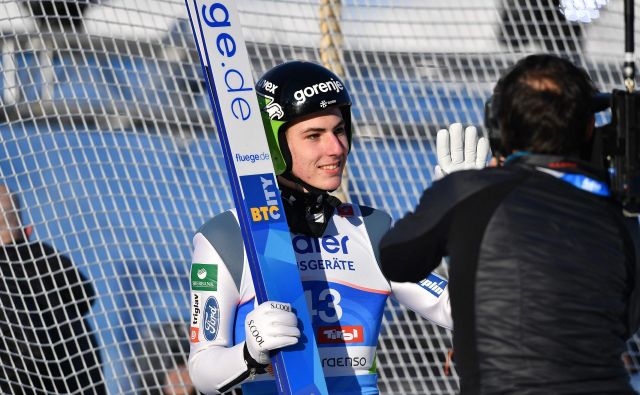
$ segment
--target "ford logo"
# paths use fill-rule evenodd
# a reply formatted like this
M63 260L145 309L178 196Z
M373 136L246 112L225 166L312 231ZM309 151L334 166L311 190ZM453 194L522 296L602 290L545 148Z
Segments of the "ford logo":
M216 339L219 330L220 314L219 305L215 297L211 296L207 299L204 307L203 324L203 330L204 338L208 341L212 341Z

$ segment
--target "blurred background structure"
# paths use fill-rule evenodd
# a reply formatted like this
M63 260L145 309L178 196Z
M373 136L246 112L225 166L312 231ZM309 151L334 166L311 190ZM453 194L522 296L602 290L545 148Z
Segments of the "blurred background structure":
M0 0L0 177L22 200L24 222L34 225L34 235L68 257L96 290L96 300L86 318L96 336L104 380L109 394L186 393L189 384L184 375L172 375L176 388L145 375L145 366L160 367L168 373L181 370L186 357L182 342L189 314L189 273L191 236L202 222L233 204L195 45L183 0ZM324 63L343 75L353 97L354 137L347 179L342 191L351 201L388 210L395 219L415 206L423 189L430 184L435 162L435 132L455 121L482 126L484 103L501 72L525 54L547 51L567 56L588 69L601 90L622 88L623 38L623 0L611 0L590 24L566 21L558 0L237 0L255 77L284 60L303 59ZM458 389L455 367L447 358L451 344L450 334L389 301L383 327L377 362L382 393L425 394L452 394ZM630 369L638 371L637 347L630 354ZM165 346L150 346L154 336Z

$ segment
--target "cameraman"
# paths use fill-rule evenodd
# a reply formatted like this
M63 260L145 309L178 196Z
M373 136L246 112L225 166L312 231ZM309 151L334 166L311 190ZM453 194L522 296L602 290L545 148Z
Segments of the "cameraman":
M532 55L521 60L502 77L495 87L491 112L497 121L504 150L509 154L502 167L457 172L437 182L425 192L415 212L405 215L382 239L380 248L383 271L390 281L409 282L421 280L438 265L442 256L450 256L450 285L456 362L461 382L461 393L568 394L633 394L621 356L625 348L625 340L638 329L638 266L631 228L636 232L637 227L628 227L620 206L610 196L606 175L578 159L588 144L595 126L590 101L596 90L587 73L570 62L552 55Z

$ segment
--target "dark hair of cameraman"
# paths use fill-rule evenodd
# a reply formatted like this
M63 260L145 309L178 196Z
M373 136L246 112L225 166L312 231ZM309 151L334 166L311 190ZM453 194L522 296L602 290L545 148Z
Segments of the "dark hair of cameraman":
M593 130L594 118L591 108L591 99L597 91L591 79L585 71L566 60L552 55L540 54L528 56L517 62L515 66L499 80L495 88L490 110L492 118L498 123L492 126L499 128L504 151L507 155L515 151L525 151L548 154L578 155Z

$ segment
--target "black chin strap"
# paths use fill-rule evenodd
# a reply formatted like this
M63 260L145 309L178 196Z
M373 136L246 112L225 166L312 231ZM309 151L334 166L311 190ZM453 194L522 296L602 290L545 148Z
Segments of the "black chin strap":
M335 208L342 204L340 200L324 191L316 188L311 189L307 188L310 192L306 193L285 186L281 186L282 199L284 206L288 224L291 232L316 237L321 237L324 233Z

